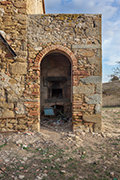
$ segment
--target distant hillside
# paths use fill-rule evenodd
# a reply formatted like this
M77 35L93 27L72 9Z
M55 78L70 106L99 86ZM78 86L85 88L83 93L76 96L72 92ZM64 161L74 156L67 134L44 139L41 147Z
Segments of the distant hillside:
M102 87L103 97L103 106L120 106L120 80L117 81L105 83L103 83L103 89Z

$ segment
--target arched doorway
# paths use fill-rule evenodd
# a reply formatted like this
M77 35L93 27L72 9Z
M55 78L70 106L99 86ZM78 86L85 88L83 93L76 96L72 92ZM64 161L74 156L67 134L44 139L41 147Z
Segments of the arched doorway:
M77 81L76 80L78 75L77 72L77 60L73 52L69 49L68 48L61 45L53 45L45 48L38 52L34 61L34 66L31 67L31 63L33 63L33 61L30 57L28 60L28 72L27 77L29 81L26 86L27 88L24 93L25 96L29 96L32 95L30 101L24 103L27 108L26 109L28 112L28 122L30 127L35 130L40 131L40 124L42 117L43 107L52 107L56 106L57 108L61 110L61 112L66 114L66 116L71 117L75 116L74 115L74 108L76 105L74 100L74 96L73 87L76 86ZM50 59L52 58L53 60ZM35 73L30 73L33 72Z
M41 118L44 113L44 107L52 107L60 111L65 114L67 118L70 118L72 115L72 76L71 74L72 70L71 63L69 59L66 55L59 51L54 51L50 52L46 55L43 58L40 65L41 72L40 77L40 110Z

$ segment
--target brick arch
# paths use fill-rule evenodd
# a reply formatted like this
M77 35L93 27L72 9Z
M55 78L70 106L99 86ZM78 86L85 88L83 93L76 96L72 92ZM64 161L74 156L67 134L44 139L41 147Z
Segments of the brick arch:
M42 50L38 53L35 60L35 64L36 64L38 68L39 74L40 76L40 66L42 61L46 55L56 52L58 52L66 56L70 62L71 64L71 101L72 99L73 89L72 91L73 86L75 83L76 76L75 78L74 75L76 73L77 67L77 60L73 52L69 49L68 48L61 45L52 45L50 46L49 46Z
M74 74L77 68L77 60L73 52L69 49L68 48L61 45L54 45L47 47L41 51L40 51L36 57L35 61L36 61L37 64L38 62L39 72L39 76L41 73L41 63L42 61L45 57L46 56L55 52L61 53L62 54L66 56L70 62L71 66L71 99L70 97L72 103L73 101L73 86L74 78ZM40 94L39 103L39 111L41 110L41 106L40 102L41 100L41 96ZM40 78L39 81L41 81Z
M34 85L32 82L32 81L34 82L34 79L37 79L36 84L35 86L39 87L40 85L40 76L41 66L40 68L41 63L45 56L54 52L58 52L65 55L69 60L71 64L71 100L73 101L72 97L73 93L73 86L76 85L76 79L78 75L77 72L77 60L73 52L69 49L68 48L61 45L51 45L53 46L49 46L39 52L36 56L33 67L29 66L29 62L30 64L32 60L30 59L28 59L28 69L30 69L36 71L37 76L33 76L29 77L29 73L27 78L30 78L31 80L31 82L26 85L30 86L29 87L29 90L25 90L25 96L33 95L32 101L26 102L24 103L27 108L28 106L28 120L29 118L28 123L30 127L35 126L36 130L39 131L40 131L40 108L41 110L40 103L40 96L39 98L40 91L40 87L38 91L39 92L32 92L31 90ZM37 101L33 102L34 96L38 96ZM33 118L34 119L36 118L35 122L33 122ZM37 119L36 117L37 115Z
M58 52L64 54L67 58L68 56L68 58L70 61L73 68L74 70L77 65L77 60L73 52L69 49L68 48L61 45L52 45L50 46L49 46L44 49L37 54L35 61L37 63L39 63L39 68L40 70L40 65L43 58L48 54L54 52Z

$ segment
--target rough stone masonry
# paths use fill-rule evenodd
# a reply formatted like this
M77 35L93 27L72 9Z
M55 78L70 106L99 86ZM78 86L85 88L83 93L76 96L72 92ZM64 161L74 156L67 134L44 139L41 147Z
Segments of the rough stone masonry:
M101 99L102 89L101 85L102 67L102 55L101 48L102 44L101 39L101 15L95 14L32 14L31 10L28 9L30 4L29 0L22 0L21 1L11 0L7 1L3 0L0 3L0 33L17 55L17 57L13 57L13 55L6 44L0 39L0 131L13 130L25 130L29 129L31 130L40 131L40 121L43 107L48 106L53 106L56 101L58 106L62 105L66 112L71 113L72 117L73 131L75 132L86 131L84 132L93 131L97 132L101 131ZM49 63L44 68L52 67L55 71L56 67L58 69L56 73L49 69L49 73L42 76L44 71L42 63L46 60ZM71 71L63 77L60 72L66 67L67 72ZM57 64L60 66L60 57L64 59L61 62L66 62L61 64L62 67L59 74L59 68ZM55 100L55 94L57 97L60 92L63 98ZM69 71L67 71L67 65L69 61ZM57 87L53 84L57 82ZM68 105L71 109L67 109Z

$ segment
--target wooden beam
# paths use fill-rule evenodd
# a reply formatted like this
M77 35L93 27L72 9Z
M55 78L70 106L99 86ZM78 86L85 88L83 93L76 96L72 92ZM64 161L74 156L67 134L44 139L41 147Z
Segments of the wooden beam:
M44 0L42 0L43 10L44 15L45 13L45 5Z

